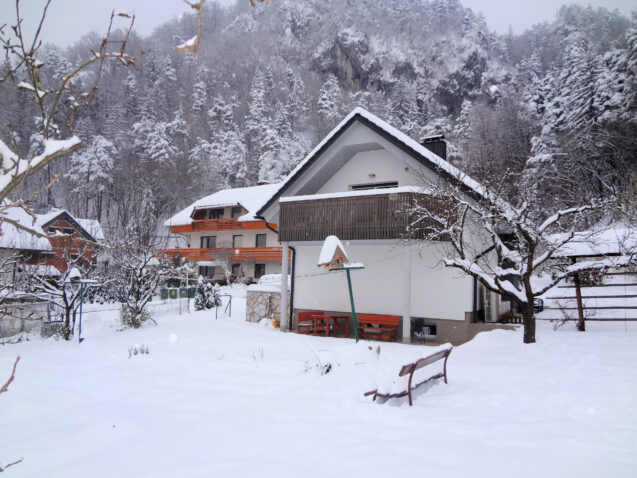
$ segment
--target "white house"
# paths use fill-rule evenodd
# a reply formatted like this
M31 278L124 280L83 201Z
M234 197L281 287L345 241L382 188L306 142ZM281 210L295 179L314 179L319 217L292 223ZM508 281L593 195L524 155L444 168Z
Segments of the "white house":
M357 313L401 315L402 341L411 341L414 326L436 340L458 343L471 339L478 331L494 327L484 323L497 321L502 303L496 294L487 294L477 282L454 269L446 268L440 263L442 243L405 238L405 229L409 222L408 206L426 197L423 181L460 181L468 195L479 194L480 186L442 158L362 108L357 108L348 115L294 170L257 212L258 217L279 225L279 238L283 248L282 283L286 283L290 265L286 260L289 248L293 250L294 271L292 299L293 321L297 311L314 310L343 313L351 310L346 280L342 272L328 272L316 267L323 241L329 235L335 235L342 240L351 261L364 263L365 269L351 272ZM288 303L282 303L282 327L288 326Z

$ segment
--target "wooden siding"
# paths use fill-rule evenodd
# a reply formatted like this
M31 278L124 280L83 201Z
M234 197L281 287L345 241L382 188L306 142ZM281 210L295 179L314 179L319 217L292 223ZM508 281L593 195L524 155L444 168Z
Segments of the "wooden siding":
M280 202L280 218L279 241L321 241L330 235L336 235L342 240L392 239L405 238L407 228L412 221L409 211L417 202L431 202L433 208L433 200L421 194L411 193L398 193L384 194L379 190L379 195L360 196L285 202ZM411 235L412 238L423 238L425 234L421 231Z
M171 226L171 231L174 233L186 233L212 231L243 230L263 230L267 229L263 221L246 221L240 222L235 218L226 218L224 219L217 219L195 220L190 225L179 225ZM276 228L277 224L270 224L270 226Z

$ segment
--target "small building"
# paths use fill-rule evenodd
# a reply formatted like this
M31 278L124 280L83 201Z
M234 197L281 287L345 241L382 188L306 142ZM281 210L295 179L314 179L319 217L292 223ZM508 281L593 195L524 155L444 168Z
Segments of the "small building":
M57 276L66 272L70 262L75 261L75 265L87 269L96 265L100 244L106 239L98 220L75 218L69 211L56 209L44 214L29 214L21 207L12 207L5 211L4 216L18 225L0 219L0 248L3 257L17 256L17 266L24 269L32 269L35 273L45 276ZM19 226L33 230L35 235Z
M364 263L365 269L351 272L357 313L400 315L403 341L410 342L418 334L431 340L459 343L469 340L479 331L493 328L501 313L509 308L497 294L488 294L478 281L440 263L445 241L424 241L421 234L410 236L405 233L411 221L409 207L417 202L439 207L427 194L424 178L431 182L462 181L461 187L469 194L479 194L475 181L463 176L454 166L428 149L432 144L420 144L362 108L356 108L298 165L256 212L267 221L279 224L279 236L283 249L282 283L286 283L290 268L286 258L290 249L295 250L292 285L292 321L288 322L287 304L282 303L281 326L294 329L296 316L300 310L342 314L351 310L344 273L326 271L316 266L323 242L331 234L342 240L350 261Z
M182 235L185 239L187 247L168 249L167 253L171 257L179 256L196 263L199 276L219 282L239 280L252 283L267 274L279 274L281 270L281 249L277 235L273 230L278 226L274 223L268 224L255 218L255 213L278 188L280 184L268 184L257 186L222 190L198 200L163 223L174 234Z

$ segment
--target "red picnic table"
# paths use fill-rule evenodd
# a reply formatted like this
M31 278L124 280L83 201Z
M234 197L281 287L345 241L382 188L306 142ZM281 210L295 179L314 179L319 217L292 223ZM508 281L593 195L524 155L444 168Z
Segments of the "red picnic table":
M326 314L321 311L307 311L298 313L297 328L297 333L317 335L323 333L329 337L331 330L335 338L338 331L343 331L345 338L349 337L349 322L350 316L342 314Z

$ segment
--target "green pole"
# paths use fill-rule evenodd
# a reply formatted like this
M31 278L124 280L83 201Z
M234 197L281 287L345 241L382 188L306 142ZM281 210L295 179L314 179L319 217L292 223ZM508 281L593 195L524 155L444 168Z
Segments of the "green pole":
M350 298L352 314L354 326L355 335L356 343L357 343L359 339L358 334L358 322L354 303L353 292L351 283L350 270L346 269L348 284Z
M84 284L80 282L81 287L80 298L80 312L79 323L78 338L78 342L82 341L81 337L82 321L82 312L83 298L83 294Z

